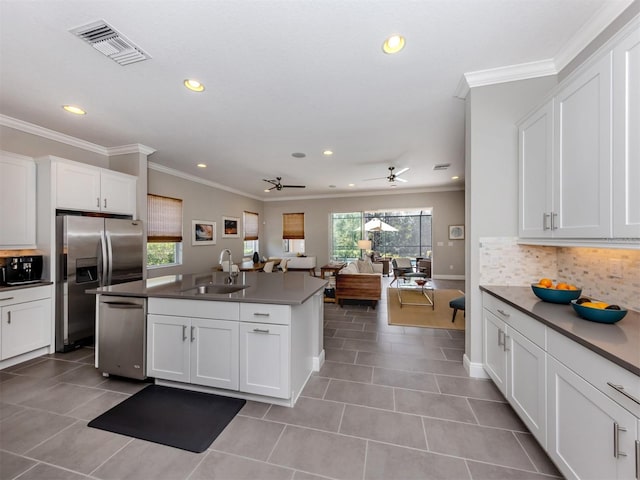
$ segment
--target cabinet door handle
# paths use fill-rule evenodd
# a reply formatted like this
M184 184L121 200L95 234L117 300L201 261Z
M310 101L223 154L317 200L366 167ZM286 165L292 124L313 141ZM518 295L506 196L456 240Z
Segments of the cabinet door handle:
M508 341L510 338L511 337L505 334L504 337L503 343L504 351L510 351L510 349L508 346Z
M502 315L509 318L510 314L501 309L497 309L498 312Z
M504 340L503 333L504 333L503 331L499 329L498 332L498 346L503 346L504 344Z
M621 431L626 433L627 429L623 427L619 426L618 422L613 422L613 434L614 458L618 458L622 456L627 456L626 452L619 452L619 432Z
M266 317L267 317L271 316L269 315L271 314L267 313L256 312L252 314L255 316Z
M104 206L103 208L107 208L107 200L105 197L103 202Z
M101 198L97 197L96 207L99 208L100 208L100 199Z
M558 214L553 212L551 214L551 230L555 230L558 229L557 222L557 220Z
M635 443L635 475L636 479L640 479L640 440L636 440Z
M263 329L255 328L254 327L253 332L260 333L268 334L269 333L269 329Z
M11 324L11 313L13 312L9 311L8 312L8 324Z
M182 326L183 330L183 341L186 341L187 337L186 332L187 326L185 325Z
M191 342L195 341L195 327L193 326L191 326Z
M548 225L548 221L551 215L548 213L543 213L543 230L549 230L550 228Z
M15 298L13 297L3 297L5 298L0 298L0 301L5 301L12 300Z
M623 386L614 384L611 382L607 382L607 386L608 385L631 400L640 405L640 400L639 400L632 395L628 393L625 391Z

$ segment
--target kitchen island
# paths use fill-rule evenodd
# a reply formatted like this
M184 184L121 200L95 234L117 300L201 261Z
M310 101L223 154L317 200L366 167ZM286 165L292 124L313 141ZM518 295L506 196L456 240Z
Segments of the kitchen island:
M174 275L110 286L88 291L103 296L146 298L146 374L160 384L289 406L293 406L312 372L319 370L325 358L322 341L323 315L323 291L326 281L296 272L279 273L241 272L231 281L227 272ZM95 366L100 367L100 345L99 339ZM99 313L96 328L97 338L101 338Z

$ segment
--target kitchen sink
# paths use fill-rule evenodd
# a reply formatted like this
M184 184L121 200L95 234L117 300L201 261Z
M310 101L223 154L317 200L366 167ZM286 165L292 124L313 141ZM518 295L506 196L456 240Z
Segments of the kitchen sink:
M249 285L238 285L216 284L207 284L201 285L184 290L181 292L186 293L199 295L214 294L228 294L236 292L245 289L249 287Z

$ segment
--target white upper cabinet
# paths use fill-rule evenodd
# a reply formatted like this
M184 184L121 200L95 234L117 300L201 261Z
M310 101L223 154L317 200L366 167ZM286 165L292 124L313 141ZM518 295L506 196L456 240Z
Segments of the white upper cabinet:
M7 152L0 152L0 178L2 182L0 189L0 248L35 248L36 240L36 169L35 162L31 158Z
M553 130L553 102L549 101L527 117L519 127L519 166L520 170L519 199L520 220L519 225L519 236L528 238L551 237L552 188Z
M613 236L621 238L640 238L640 232L640 41L640 29L636 29L623 39L613 50L613 215Z
M611 55L606 55L560 90L555 97L554 106L555 125L553 174L554 182L553 208L551 222L554 236L577 238L606 238L611 236L611 193L610 189L611 173L610 133L611 117Z
M65 160L56 162L56 208L62 209L135 215L136 211L136 177L122 173Z
M519 123L519 236L523 239L539 239L536 243L565 244L572 242L610 240L628 243L628 239L640 238L640 107L640 22L636 21L604 51L588 61L583 67L556 88L549 99Z

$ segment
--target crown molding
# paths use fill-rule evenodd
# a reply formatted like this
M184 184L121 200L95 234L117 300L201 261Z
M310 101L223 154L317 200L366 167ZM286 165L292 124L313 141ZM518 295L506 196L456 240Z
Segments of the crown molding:
M601 33L629 6L633 3L633 0L624 0L624 8L620 8L620 2L614 2L606 3L592 16L590 20L579 29L569 40L554 57L554 61L559 72L565 67Z
M611 2L604 4L569 40L553 58L532 62L464 73L454 93L457 98L465 99L471 88L547 76L556 75L565 67L619 16L635 0L625 0L621 2ZM625 6L620 8L621 3Z
M51 140L98 154L108 157L109 156L136 153L143 154L149 156L157 150L142 144L133 144L116 147L106 147L96 144L40 126L4 115L0 113L0 125L15 129L23 132L39 136Z
M117 147L107 147L108 155L111 156L136 153L141 154L148 156L156 152L156 149L146 146L142 144L131 144Z
M257 200L263 200L262 198L245 192L234 189L224 185L189 174L152 162L148 162L148 169L153 170L180 178L229 192Z
M558 70L553 59L544 60L513 65L484 70L465 73L464 76L469 88L529 79L557 74Z
M37 125L0 114L0 125L15 129L27 133L35 135L78 148L105 156L108 156L108 148L55 131Z
M465 190L464 186L443 186L441 187L430 187L418 189L397 189L358 192L338 194L332 194L282 197L274 198L261 198L259 199L265 202L292 201L309 200L339 198L351 198L375 196L398 195L403 195L427 193L432 193L456 191L463 191Z

